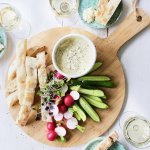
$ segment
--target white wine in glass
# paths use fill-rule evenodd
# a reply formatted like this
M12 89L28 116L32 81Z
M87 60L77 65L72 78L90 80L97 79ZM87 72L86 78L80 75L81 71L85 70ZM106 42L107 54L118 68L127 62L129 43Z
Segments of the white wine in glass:
M128 142L134 146L135 147L139 148L143 149L141 148L146 148L150 147L150 124L149 120L145 119L146 118L139 116L137 113L130 111L126 112L121 116L119 123L120 121L120 126L123 132L124 136L127 141Z
M51 7L56 16L56 19L59 23L60 24L63 26L69 25L76 24L77 20L79 19L78 16L77 12L79 4L79 0L49 0L50 2Z
M27 38L25 37L29 36L30 30L30 26L27 22L22 19L20 14L18 10L11 5L6 3L0 3L0 26L7 32L13 32L13 34L14 34L16 38Z

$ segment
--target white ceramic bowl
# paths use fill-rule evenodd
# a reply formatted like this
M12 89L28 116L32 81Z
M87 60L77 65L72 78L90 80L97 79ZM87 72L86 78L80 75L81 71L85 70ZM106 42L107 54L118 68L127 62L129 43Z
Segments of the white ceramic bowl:
M95 63L96 59L96 49L92 41L87 37L83 35L79 34L69 34L65 36L64 36L60 39L58 40L54 46L52 53L52 61L54 66L57 71L66 77L71 78L77 78L85 75L91 70ZM89 67L84 70L86 71L81 73L83 74L68 74L63 72L58 66L56 60L56 52L58 48L60 45L61 44L66 40L70 38L80 38L87 42L91 49L91 53L93 56L94 57L89 59L91 59L91 64L88 66Z

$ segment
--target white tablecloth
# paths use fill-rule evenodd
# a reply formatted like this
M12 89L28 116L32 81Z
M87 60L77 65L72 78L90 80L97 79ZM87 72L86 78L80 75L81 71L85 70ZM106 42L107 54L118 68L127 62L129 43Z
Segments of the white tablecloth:
M126 101L122 110L120 117L121 117L124 111L135 111L147 118L150 119L150 29L149 27L121 48L119 55L124 69L126 80L127 87L126 90ZM22 131L16 126L9 113L5 99L0 91L0 149L7 150L46 150L50 149L57 150L64 148L56 148L47 146L42 144L35 141L29 137ZM1 0L0 2L7 2L12 4L18 8L22 14L23 17L27 19L30 23L31 27L31 36L37 33L42 31L53 27L60 26L56 20L53 14L50 9L49 2L48 0ZM17 39L14 38L11 33L8 33L8 48L7 52L4 57L0 61L0 84L2 87L5 79L5 74L9 64L14 54ZM133 150L137 150L126 142L123 136L119 126L119 118L113 126L105 135L114 130L118 131L120 135L120 141L125 145L126 149ZM115 30L119 24L131 10L131 0L124 0L124 13L119 22L113 27L109 29L109 34ZM86 29L102 37L106 37L107 35L106 30L94 30L87 27L79 20L77 24L74 26ZM139 6L146 10L150 15L150 0L140 0ZM68 150L78 150L83 148L83 146L77 147L68 148Z

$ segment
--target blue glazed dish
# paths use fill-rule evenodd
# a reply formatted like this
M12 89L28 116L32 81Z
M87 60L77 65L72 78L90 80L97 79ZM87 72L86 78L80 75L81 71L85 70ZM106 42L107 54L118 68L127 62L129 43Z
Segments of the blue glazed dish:
M2 51L0 51L0 58L2 58L6 51L7 47L7 38L4 30L1 26L0 28L0 43L4 45L4 49L3 47Z
M78 10L79 15L82 21L88 26L92 28L99 29L103 29L107 28L111 26L118 20L122 13L123 9L123 4L122 0L121 2L117 8L115 12L109 21L106 26L103 25L95 21L91 23L88 23L83 20L83 14L84 10L90 7L91 7L97 10L98 5L99 1L100 0L80 0L80 2Z
M101 141L103 141L105 137L99 137L93 140L88 143L87 144L84 148L84 150L95 150L95 149ZM108 149L110 150L125 150L124 146L120 143L119 142L115 142L111 147L111 148Z

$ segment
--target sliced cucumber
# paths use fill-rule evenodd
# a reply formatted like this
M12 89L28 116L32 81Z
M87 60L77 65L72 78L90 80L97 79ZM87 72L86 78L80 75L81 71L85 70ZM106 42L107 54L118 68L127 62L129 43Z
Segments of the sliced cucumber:
M83 81L83 84L87 86L90 86L101 87L114 88L115 86L113 81Z
M104 96L104 92L101 90L96 90L88 89L80 88L79 91L79 93L89 95L100 97L103 97Z
M81 106L92 119L97 122L100 122L100 118L96 112L94 110L83 97L80 97L79 102Z
M94 101L103 102L101 98L99 97L88 95L81 95L86 99L92 99Z
M96 62L93 67L89 73L91 73L95 71L99 68L100 68L100 67L102 64L102 62Z
M73 107L74 111L79 115L83 122L86 121L86 115L82 109L77 105L77 104L76 102Z
M84 81L110 81L111 79L109 77L105 76L84 76L82 77L81 77L76 80L81 81L83 82Z
M85 98L89 104L96 107L102 109L106 109L110 107L106 104L102 102L96 101L90 98Z

